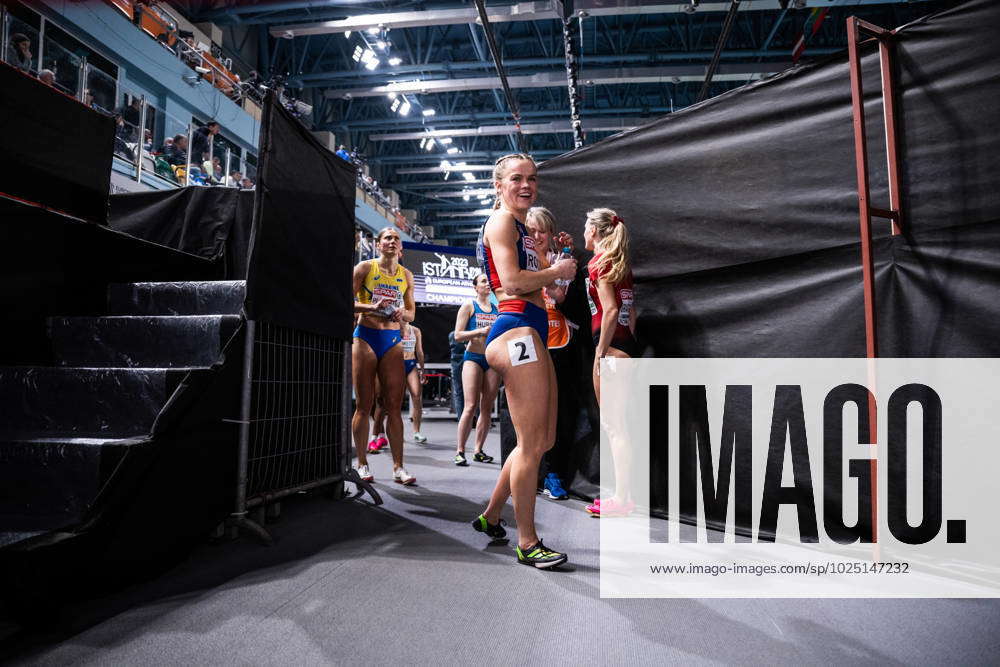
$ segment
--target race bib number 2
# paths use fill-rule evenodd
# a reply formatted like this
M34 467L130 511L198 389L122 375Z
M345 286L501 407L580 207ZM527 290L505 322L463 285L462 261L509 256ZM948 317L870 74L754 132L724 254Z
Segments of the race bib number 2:
M510 340L507 342L508 352L510 360L512 366L516 366L537 361L538 358L533 339L530 335Z

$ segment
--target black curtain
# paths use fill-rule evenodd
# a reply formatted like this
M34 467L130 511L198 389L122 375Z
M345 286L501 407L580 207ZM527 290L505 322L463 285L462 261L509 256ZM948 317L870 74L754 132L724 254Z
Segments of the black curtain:
M640 341L647 357L864 357L865 347L861 260L850 84L846 52L822 63L799 67L546 162L540 169L540 204L551 208L560 226L580 238L588 209L611 207L624 219L630 234ZM993 33L1000 19L1000 3L976 0L904 26L897 34L895 51L904 234L893 237L887 220L874 221L874 247L879 355L902 357L991 357L1000 354L1000 316L996 296L1000 281L1000 139L993 120L1000 117L1000 42ZM863 51L872 205L888 209L887 172L877 52L870 46ZM584 442L578 454L579 475L594 481L593 453ZM585 378L560 378L560 387L576 382L590 392ZM591 410L581 422L596 428L596 416Z
M211 260L224 259L226 279L246 279L248 248L252 222L254 192L220 187L194 187L138 193L110 195L109 227L151 242Z
M422 335L422 343L426 362L448 363L450 359L450 349L448 341L448 333L454 331L456 317L459 308L455 306L433 306L421 304L417 306L415 319L413 323L420 328Z
M88 108L72 98L5 63L0 62L0 155L5 166L0 192L49 207L92 222L106 223L114 140L115 124L112 118Z
M261 147L247 283L246 309L248 317L339 338L350 338L353 330L353 296L351 287L354 249L355 172L352 166L325 148L281 106L273 94L265 102L260 141Z

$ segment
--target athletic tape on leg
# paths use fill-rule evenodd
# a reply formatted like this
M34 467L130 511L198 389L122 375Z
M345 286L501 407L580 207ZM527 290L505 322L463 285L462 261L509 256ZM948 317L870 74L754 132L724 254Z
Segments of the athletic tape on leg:
M533 337L529 335L507 341L509 358L512 366L516 366L537 361L538 359Z

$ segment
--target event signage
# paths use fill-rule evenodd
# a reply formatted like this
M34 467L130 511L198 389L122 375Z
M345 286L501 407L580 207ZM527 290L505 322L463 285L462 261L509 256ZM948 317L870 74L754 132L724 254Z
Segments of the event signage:
M601 522L601 591L606 597L1000 597L1000 532L992 502L1000 430L991 396L1000 363L992 359L603 359L601 370L602 408L601 458L602 480L616 480L600 493L615 520Z
M404 242L401 263L414 274L414 298L417 303L425 303L459 305L476 296L471 280L482 272L473 252L469 249Z

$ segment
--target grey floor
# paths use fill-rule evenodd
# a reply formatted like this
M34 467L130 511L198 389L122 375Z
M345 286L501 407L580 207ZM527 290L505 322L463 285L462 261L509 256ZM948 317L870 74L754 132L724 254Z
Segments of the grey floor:
M426 424L427 446L408 444L408 467L420 486L405 488L389 483L390 460L387 455L372 457L373 471L386 502L382 507L310 497L284 503L281 519L270 527L278 542L268 549L247 539L199 548L184 562L156 580L66 611L71 632L43 640L17 657L24 664L166 665L171 664L264 664L285 665L382 663L589 664L680 663L821 664L996 664L1000 659L1000 602L954 600L601 600L598 589L598 520L589 517L578 500L558 503L539 497L538 516L541 537L571 555L570 567L548 573L517 565L508 546L492 546L467 523L483 508L498 468L480 464L458 469L451 464L455 422L437 419ZM497 455L499 446L495 428L486 449Z

